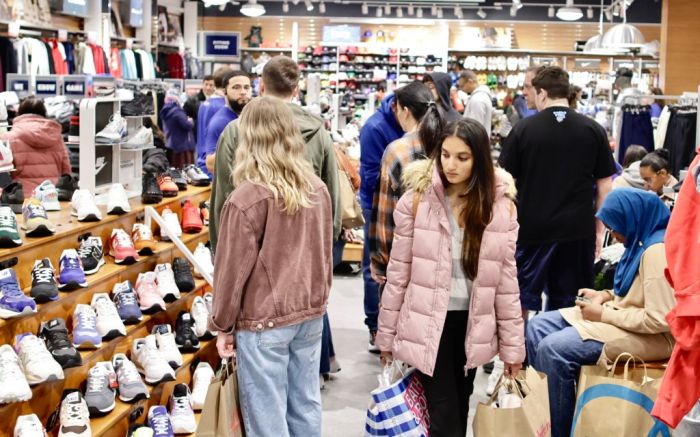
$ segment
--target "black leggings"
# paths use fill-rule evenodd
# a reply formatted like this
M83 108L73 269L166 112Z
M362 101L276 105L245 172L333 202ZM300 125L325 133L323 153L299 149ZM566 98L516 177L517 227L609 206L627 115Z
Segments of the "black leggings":
M468 311L448 311L440 341L435 367L432 378L419 372L420 380L424 388L430 417L430 437L465 437L467 430L467 425L469 405L469 398L473 391L473 383L477 369L470 369L465 377L464 368L466 363L465 346L465 340L468 316Z

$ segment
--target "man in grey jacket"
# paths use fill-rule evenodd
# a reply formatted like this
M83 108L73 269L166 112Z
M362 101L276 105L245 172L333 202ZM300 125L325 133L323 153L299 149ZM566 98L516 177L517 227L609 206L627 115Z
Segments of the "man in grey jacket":
M465 109L463 114L465 118L471 118L476 120L485 128L488 135L491 136L491 126L493 107L490 89L485 85L478 85L477 76L472 70L466 70L461 73L458 82L459 88L469 94L469 98L465 103Z

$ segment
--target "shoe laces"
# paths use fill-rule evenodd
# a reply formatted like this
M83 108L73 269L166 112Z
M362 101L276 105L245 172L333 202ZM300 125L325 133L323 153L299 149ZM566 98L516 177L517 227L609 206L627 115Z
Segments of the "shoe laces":
M16 221L14 215L7 214L7 215L2 214L1 216L0 214L0 227L7 228L15 228L16 230Z
M183 413L187 413L191 408L191 404L189 399L187 396L183 396L177 397L173 396L173 401L174 405L171 414L176 413L182 414Z
M48 342L52 347L54 349L61 349L70 347L70 341L67 330L47 330L45 335L46 335Z
M129 305L134 305L138 304L136 296L134 292L128 291L125 291L118 293L117 298L120 304L120 305L124 306Z
M125 246L129 247L133 246L133 244L126 232L118 232L114 235L116 236L117 244L120 246Z
M78 324L84 327L92 330L96 328L96 318L94 314L90 314L90 312L86 310L81 311L77 312Z
M33 270L34 276L37 282L46 283L50 283L54 281L54 274L53 269L46 267L38 267Z
M28 364L38 361L46 360L48 352L43 342L37 337L31 336L22 340L19 352L20 357L23 363Z
M69 269L80 269L80 263L79 258L76 258L71 256L67 256L62 259L62 270Z
M11 354L9 353L3 353L0 357L0 380L5 381L13 381L25 378L21 369L19 358L15 354Z
M150 229L146 226L145 225L137 227L136 234L139 238L143 240L152 239L152 233Z
M112 317L119 318L118 314L115 307L111 303L108 299L104 298L102 299L98 299L95 304L97 312L101 317Z
M65 426L68 423L78 423L82 424L85 416L84 407L83 402L77 403L71 403L67 405L65 421L62 417L61 424Z
M87 392L100 392L105 385L107 374L106 370L96 368L91 370L89 375L88 382Z
M18 297L24 294L23 293L18 284L15 280L8 279L4 281L0 282L0 288L4 296L14 297Z
M133 363L129 362L123 362L120 368L119 372L120 378L123 383L127 383L131 382L140 381L140 375L137 370Z
M94 247L95 247L92 243L83 242L79 248L78 250L78 254L80 258L87 258L87 257L92 255Z
M151 419L155 433L155 434L160 435L165 434L169 434L170 428L169 418L165 415L153 415Z

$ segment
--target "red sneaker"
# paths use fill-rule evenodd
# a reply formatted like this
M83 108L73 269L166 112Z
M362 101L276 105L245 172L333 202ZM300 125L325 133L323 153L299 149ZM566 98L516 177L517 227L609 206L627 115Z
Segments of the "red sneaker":
M161 173L158 177L158 181L159 187L162 192L164 197L174 197L178 195L179 190L176 184L171 177Z
M122 229L113 229L110 241L110 246L109 255L115 258L115 263L120 264L132 264L138 261L139 257L132 241L128 234Z
M184 203L182 209L182 224L181 224L183 232L188 233L198 233L202 231L203 225L199 209L192 203L190 199L187 199Z

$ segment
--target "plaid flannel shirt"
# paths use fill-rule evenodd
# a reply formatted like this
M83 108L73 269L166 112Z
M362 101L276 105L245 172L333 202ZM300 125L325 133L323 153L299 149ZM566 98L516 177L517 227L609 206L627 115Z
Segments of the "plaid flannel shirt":
M386 149L382 158L379 180L375 190L371 218L369 225L369 235L365 237L370 249L371 267L372 273L376 276L386 277L386 271L389 260L392 245L395 226L393 215L396 206L404 191L401 179L404 168L413 161L427 158L416 134L411 133L391 143Z

